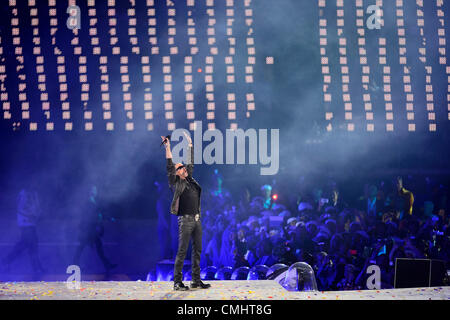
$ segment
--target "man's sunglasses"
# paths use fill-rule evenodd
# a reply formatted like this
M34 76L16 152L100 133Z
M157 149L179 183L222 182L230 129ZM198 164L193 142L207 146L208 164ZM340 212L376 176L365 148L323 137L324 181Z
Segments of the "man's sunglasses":
M186 166L182 165L178 167L178 169L177 167L175 171L177 171L183 168L186 168L184 167Z

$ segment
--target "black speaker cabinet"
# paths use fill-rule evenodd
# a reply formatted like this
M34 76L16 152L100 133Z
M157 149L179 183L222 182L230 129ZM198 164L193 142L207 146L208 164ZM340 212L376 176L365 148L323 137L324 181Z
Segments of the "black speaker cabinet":
M394 288L405 288L430 287L443 286L446 272L445 262L440 260L422 259L414 259L398 258L395 262Z

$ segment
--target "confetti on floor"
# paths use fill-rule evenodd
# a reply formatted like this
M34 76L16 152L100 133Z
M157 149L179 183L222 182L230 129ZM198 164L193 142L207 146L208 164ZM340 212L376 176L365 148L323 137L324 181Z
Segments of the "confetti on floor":
M287 291L275 281L270 280L250 281L205 281L213 286L208 289L194 289L187 291L173 291L173 282L115 281L81 281L79 288L70 288L66 282L0 282L0 300L83 300L87 299L102 300L114 299L123 300L130 300L134 299L143 300L212 300L318 300L376 300L380 299L403 300L450 300L450 287L418 288L402 289L372 290L313 292L293 292Z

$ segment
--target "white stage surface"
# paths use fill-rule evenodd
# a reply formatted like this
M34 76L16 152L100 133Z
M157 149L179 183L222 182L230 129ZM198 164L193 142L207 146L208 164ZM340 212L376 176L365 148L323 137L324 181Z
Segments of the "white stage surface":
M0 300L89 300L93 299L108 300L431 300L450 300L450 287L419 288L376 290L305 292L289 292L274 280L245 281L235 281L227 280L225 281L203 281L212 285L210 289L192 289L188 291L173 291L173 282L120 281L80 281L80 289L70 289L66 282L0 282ZM189 281L184 283L188 285Z

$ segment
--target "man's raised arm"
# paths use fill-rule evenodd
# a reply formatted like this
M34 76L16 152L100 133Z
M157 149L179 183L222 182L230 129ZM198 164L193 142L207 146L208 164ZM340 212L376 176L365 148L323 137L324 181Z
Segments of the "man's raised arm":
M184 132L183 133L186 138L188 142L188 153L190 157L190 158L187 159L187 163L188 161L186 168L189 176L192 176L193 172L194 162L194 151L192 141L190 137Z
M172 155L170 145L170 140L168 139L164 142L166 157L166 162L167 160L166 166L169 184L170 185L174 185L176 181L175 165L174 164L172 160ZM161 136L162 140L165 141L166 137Z

